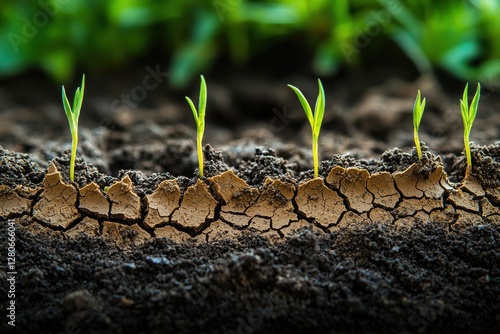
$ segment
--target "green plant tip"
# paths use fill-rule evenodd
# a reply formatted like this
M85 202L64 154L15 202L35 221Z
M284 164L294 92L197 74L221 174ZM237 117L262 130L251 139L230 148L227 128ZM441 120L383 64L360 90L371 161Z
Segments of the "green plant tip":
M478 83L476 93L469 107L468 100L468 83L467 83L464 90L463 97L460 101L461 114L464 126L464 146L467 164L466 175L470 173L472 169L472 161L470 147L470 133L477 114L479 100L480 98L480 83Z
M314 172L314 177L317 178L319 174L318 141L325 110L325 95L324 91L323 86L320 79L318 79L319 92L317 97L314 112L314 114L308 102L302 93L296 86L288 85L296 94L303 108L311 127L312 137L312 149Z
M418 133L422 117L424 112L426 101L426 99L421 100L421 93L419 89L417 95L414 105L413 112L414 139L414 141L416 148L419 162L422 158L422 153Z
M62 99L63 105L66 115L68 119L70 130L72 138L72 144L70 162L70 180L74 182L74 172L78 141L78 124L80 112L82 106L84 94L85 80L85 75L83 75L82 78L81 86L77 88L75 94L73 103L73 107L71 107L66 94L64 86L62 86Z
M203 178L204 167L203 154L202 144L205 127L205 116L207 96L207 88L205 80L203 74L199 77L201 81L200 86L198 109L197 110L193 102L189 97L185 97L192 111L197 127L197 151L199 167L199 178Z

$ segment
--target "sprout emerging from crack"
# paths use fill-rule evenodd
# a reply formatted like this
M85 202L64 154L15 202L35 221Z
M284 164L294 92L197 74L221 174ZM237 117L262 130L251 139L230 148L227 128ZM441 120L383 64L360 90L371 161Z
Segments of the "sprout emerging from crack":
M314 177L317 178L318 176L318 168L319 164L318 153L318 140L320 132L321 126L323 120L325 108L325 96L323 87L320 78L318 81L319 91L314 111L314 115L308 102L300 90L294 86L288 85L296 94L303 108L309 122L311 126L312 134L312 149L314 172Z
M62 96L63 106L68 119L71 134L72 138L72 142L70 162L70 180L74 182L74 171L75 163L78 141L78 124L80 112L82 105L84 93L85 75L82 75L82 81L81 86L77 88L76 92L74 97L73 108L71 106L66 95L64 86L62 86Z
M422 153L418 133L422 117L424 112L426 101L426 99L421 100L421 93L419 89L417 95L414 105L413 112L414 139L415 145L417 150L418 160L421 161L422 157Z
M472 161L470 149L470 141L469 141L471 129L475 119L477 113L480 96L480 83L478 83L476 92L470 106L469 107L468 100L468 83L467 83L464 90L463 97L460 101L460 105L462 118L464 126L464 146L466 155L467 167L466 171L466 175L470 173L472 169Z
M189 97L185 97L191 108L197 127L197 149L199 168L199 178L203 178L204 165L203 158L202 142L205 128L205 117L207 94L207 89L205 80L202 74L200 77L201 80L199 97L198 111L193 102Z

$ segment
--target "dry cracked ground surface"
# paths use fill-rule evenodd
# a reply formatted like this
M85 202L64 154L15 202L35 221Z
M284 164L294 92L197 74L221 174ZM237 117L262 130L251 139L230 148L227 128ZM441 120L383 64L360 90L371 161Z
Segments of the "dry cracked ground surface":
M434 155L425 147L423 162L419 164L408 140L395 130L411 109L415 84L390 83L365 93L357 105L344 114L325 118L322 147L323 157L319 178L312 178L305 127L298 127L295 118L286 119L288 127L279 135L266 130L235 129L238 139L213 122L208 124L221 137L212 141L221 152L205 147L206 179L185 176L197 173L192 130L180 125L159 127L157 123L137 121L146 115L178 122L177 107L165 106L150 113L145 109L113 115L115 129L82 130L75 182L68 181L68 154L59 143L50 140L42 144L27 136L35 114L12 108L0 116L0 138L11 150L0 148L0 229L16 228L16 296L17 331L23 333L436 333L496 333L500 331L500 144L491 144L498 135L494 101L490 101L478 122L481 145L473 145L474 172L465 178L465 163L459 145L461 129L451 126L426 134ZM448 97L431 85L425 129L439 123L447 115ZM219 116L230 122L240 117L226 112L235 108L224 104L224 92L214 84ZM2 292L8 289L4 270L1 274ZM1 332L11 332L13 328L2 322ZM0 244L6 245L7 233L0 233ZM283 96L268 85L261 89L272 91L274 96ZM96 101L93 108L99 121L100 109ZM416 85L424 90L426 81L419 80ZM392 144L405 149L384 150ZM282 139L288 136L297 142L288 143ZM376 108L384 104L384 114ZM17 116L25 123L16 123Z

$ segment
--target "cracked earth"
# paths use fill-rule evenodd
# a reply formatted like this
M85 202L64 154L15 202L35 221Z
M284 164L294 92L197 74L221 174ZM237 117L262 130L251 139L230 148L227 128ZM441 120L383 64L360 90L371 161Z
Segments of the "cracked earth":
M310 228L326 234L352 225L380 223L407 228L414 224L439 223L450 229L459 229L465 226L500 221L500 185L483 185L474 175L469 175L458 184L451 183L441 164L430 171L416 162L403 171L391 173L384 171L372 173L365 169L335 166L324 177L296 182L292 179L266 178L260 187L251 186L231 170L197 182L182 190L176 179L164 180L149 194L137 194L129 174L105 188L93 181L81 188L63 181L61 173L53 162L48 168L41 187L33 189L25 186L0 186L0 217L16 221L19 225L57 235L76 236L83 233L95 237L100 236L121 246L139 245L152 238L166 237L181 243L192 238L201 242L209 242L219 238L237 238L242 231L252 231L277 242L303 228Z

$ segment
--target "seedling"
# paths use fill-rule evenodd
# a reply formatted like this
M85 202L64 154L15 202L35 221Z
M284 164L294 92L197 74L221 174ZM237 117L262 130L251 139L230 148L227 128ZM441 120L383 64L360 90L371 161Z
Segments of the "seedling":
M414 105L413 112L414 137L414 140L416 148L419 161L421 161L422 157L420 142L418 134L419 129L421 121L424 112L426 101L425 97L421 102L421 93L419 89L417 95Z
M321 125L323 120L325 108L325 96L323 87L319 78L318 81L319 91L314 111L314 115L308 102L300 90L292 85L288 85L296 94L303 108L311 127L312 133L312 149L314 172L314 178L318 177L318 168L319 164L318 155L318 140L320 132Z
M73 108L71 107L66 94L64 86L62 86L62 96L63 106L68 119L71 134L72 138L72 144L70 162L70 180L74 182L74 169L77 149L78 141L78 122L84 94L85 75L83 75L82 80L81 87L77 88L74 98Z
M205 117L207 94L207 89L205 80L202 74L200 77L201 80L199 97L198 111L195 107L193 102L189 97L185 97L191 108L197 127L197 150L199 166L199 177L203 179L203 175L204 165L203 158L202 143L205 126Z
M476 92L470 106L469 107L468 100L468 83L467 83L464 90L463 97L460 101L461 113L464 126L464 144L467 164L466 175L470 173L472 169L472 162L470 148L470 141L469 141L471 129L475 119L477 113L480 96L480 83L478 83Z

